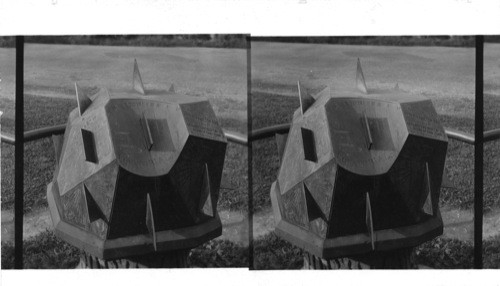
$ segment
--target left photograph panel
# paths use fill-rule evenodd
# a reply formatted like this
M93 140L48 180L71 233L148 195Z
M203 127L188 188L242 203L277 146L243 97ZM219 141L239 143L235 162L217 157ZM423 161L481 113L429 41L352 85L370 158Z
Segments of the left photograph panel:
M24 50L24 141L23 268L181 268L248 267L248 256L247 105L247 35L212 35L173 35L47 36L25 37ZM9 140L14 138L14 100L16 63L14 39L5 37L0 42L0 110L2 114L2 173L1 177L2 245L2 269L14 268L16 262L15 215L15 187L14 148Z

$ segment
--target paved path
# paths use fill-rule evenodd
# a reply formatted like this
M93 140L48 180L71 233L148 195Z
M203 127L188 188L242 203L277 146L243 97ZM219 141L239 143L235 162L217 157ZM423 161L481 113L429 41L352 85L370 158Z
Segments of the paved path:
M444 237L455 238L462 240L468 240L472 241L474 238L474 226L473 221L474 217L472 209L467 211L462 210L442 209L442 215L445 226L444 229ZM483 239L488 239L500 234L500 209L496 209L483 216Z
M223 226L223 235L217 239L226 239L244 246L248 246L248 220L245 214L238 212L220 211L219 214L221 218ZM24 216L24 220L23 235L24 239L33 237L46 230L53 230L52 223L48 210L49 209L44 208L32 212ZM1 211L1 240L2 242L14 240L14 216L12 210L7 210L5 211Z
M473 212L471 211L442 208L442 215L445 226L443 237L472 241L474 233L473 220ZM217 239L225 239L245 246L248 245L248 220L245 214L239 212L219 211L223 226L223 235ZM50 216L47 209L40 209L29 214L24 217L24 238L29 238L37 235L47 229L52 230L52 224ZM253 228L254 238L258 238L274 230L275 224L273 215L270 209L265 210L254 214L254 226ZM484 216L483 233L483 238L488 239L500 234L500 209L489 212ZM12 211L1 211L1 241L13 241L14 237L14 224Z
M473 212L468 210L460 210L445 208L441 209L444 225L444 230L443 237L449 238L453 238L461 240L467 240L472 241L474 236ZM254 216L254 237L257 238L262 235L266 234L274 228L275 224L273 215L271 211L267 210ZM500 210L495 210L490 212L483 217L483 239L488 239L500 234Z

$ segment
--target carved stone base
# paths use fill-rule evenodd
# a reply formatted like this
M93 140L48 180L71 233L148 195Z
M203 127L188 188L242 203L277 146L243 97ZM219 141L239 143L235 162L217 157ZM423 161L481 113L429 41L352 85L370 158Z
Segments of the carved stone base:
M76 268L104 269L117 268L188 268L187 259L190 250L180 250L176 251L150 254L119 259L105 260L96 257L86 253L83 253L80 258L80 263Z
M399 249L401 250L380 252L376 252L364 255L338 258L326 260L305 252L304 253L304 264L303 269L417 269L418 265L415 263L414 254L414 249L412 248Z

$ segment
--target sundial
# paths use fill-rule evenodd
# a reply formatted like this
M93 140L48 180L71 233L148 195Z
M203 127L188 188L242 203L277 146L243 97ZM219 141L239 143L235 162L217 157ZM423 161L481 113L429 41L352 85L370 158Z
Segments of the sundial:
M326 259L381 250L387 250L414 246L442 234L443 226L438 204L447 148L447 137L431 101L424 97L407 94L398 88L387 90L371 90L367 88L359 60L358 61L355 89L330 93L327 88L313 95L299 82L298 88L301 107L295 111L288 135L279 135L277 140L281 166L276 180L271 187L271 197L277 223L276 234L316 256Z
M105 88L92 95L85 95L75 83L78 107L70 113L64 136L54 136L57 165L53 180L48 186L47 197L52 218L57 235L66 241L101 259L111 259L148 253L192 248L221 234L221 222L216 209L227 141L209 101L204 98L176 94L173 87L163 94L149 93L145 87L135 61L133 75L133 92L110 93Z

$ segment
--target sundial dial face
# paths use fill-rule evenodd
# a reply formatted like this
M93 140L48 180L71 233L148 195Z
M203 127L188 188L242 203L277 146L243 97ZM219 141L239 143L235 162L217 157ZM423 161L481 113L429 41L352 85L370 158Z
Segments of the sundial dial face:
M330 136L337 162L343 168L354 173L362 175L378 175L387 172L394 162L407 134L402 115L398 104L373 98L340 98L336 98L328 102L326 108L330 123Z

